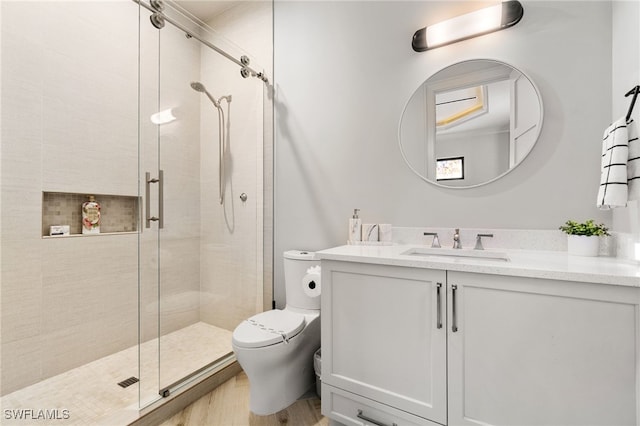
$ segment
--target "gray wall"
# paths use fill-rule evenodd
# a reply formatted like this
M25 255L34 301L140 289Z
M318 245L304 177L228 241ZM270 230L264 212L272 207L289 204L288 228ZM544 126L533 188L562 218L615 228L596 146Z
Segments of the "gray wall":
M600 142L602 131L611 121L611 69L612 7L610 2L558 2L522 1L526 12L521 22L513 28L428 52L415 53L409 44L415 29L482 6L487 2L276 2L274 7L276 108L275 197L275 274L277 306L284 306L284 297L281 252L293 248L316 250L347 243L347 221L353 208L360 208L363 222L390 223L396 226L471 227L526 229L555 229L566 220L591 218L611 224L611 213L598 211L594 205L599 181ZM500 59L522 70L538 85L544 103L545 119L540 139L525 162L507 176L487 186L471 189L444 189L427 184L406 168L398 148L397 131L402 109L416 88L431 74L455 62L477 58Z

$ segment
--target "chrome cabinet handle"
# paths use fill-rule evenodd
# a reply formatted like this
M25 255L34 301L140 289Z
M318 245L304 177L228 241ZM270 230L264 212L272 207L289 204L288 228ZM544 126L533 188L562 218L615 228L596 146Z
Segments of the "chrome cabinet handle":
M373 424L379 426L389 426L388 424L380 422L381 421L376 420L364 415L362 410L358 409L357 412L357 417L365 421ZM395 422L390 425L392 426L397 426L397 422L396 424Z
M437 298L437 329L441 329L443 325L442 324L442 310L441 293L442 283L438 283L436 284Z
M458 287L457 285L452 285L452 332L455 332L454 333L458 331L457 320L457 304L456 295Z
M163 212L164 208L164 198L163 194L164 190L164 183L163 170L159 170L159 177L152 179L150 176L150 172L146 172L145 177L145 206L146 214L145 218L146 222L145 228L150 228L150 223L153 221L158 221L160 230L164 227L164 216ZM157 183L159 184L159 217L151 216L150 195L150 184Z

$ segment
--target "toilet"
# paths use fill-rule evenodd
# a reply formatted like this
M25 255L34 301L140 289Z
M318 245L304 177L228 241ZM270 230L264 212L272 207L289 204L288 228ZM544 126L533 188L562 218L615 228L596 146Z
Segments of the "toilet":
M250 410L256 415L267 415L275 413L289 406L311 388L315 387L315 376L313 364L313 354L320 346L320 263L313 252L291 250L284 252L284 263L286 298L286 307L282 310L273 310L260 313L249 318L235 328L232 338L232 347L238 361L248 377L250 386Z

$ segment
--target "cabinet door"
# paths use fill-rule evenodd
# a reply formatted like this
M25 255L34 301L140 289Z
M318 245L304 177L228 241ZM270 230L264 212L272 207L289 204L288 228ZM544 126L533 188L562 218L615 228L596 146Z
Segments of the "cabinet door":
M446 345L445 272L345 262L322 261L322 382L440 423L446 423Z
M640 344L639 317L640 289L627 287L464 273L448 272L450 305L449 358L449 425L638 425L640 409Z

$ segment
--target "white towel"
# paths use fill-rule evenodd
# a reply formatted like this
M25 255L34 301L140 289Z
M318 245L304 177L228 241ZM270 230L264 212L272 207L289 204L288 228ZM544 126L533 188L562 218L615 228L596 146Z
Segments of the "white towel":
M628 139L628 158L627 169L628 191L628 200L640 200L640 141L638 137L637 125L634 120L627 123Z
M597 207L604 210L618 207L625 207L628 199L627 169L628 153L628 136L626 119L623 116L606 129L603 136L602 147L601 172L600 185L597 197Z

